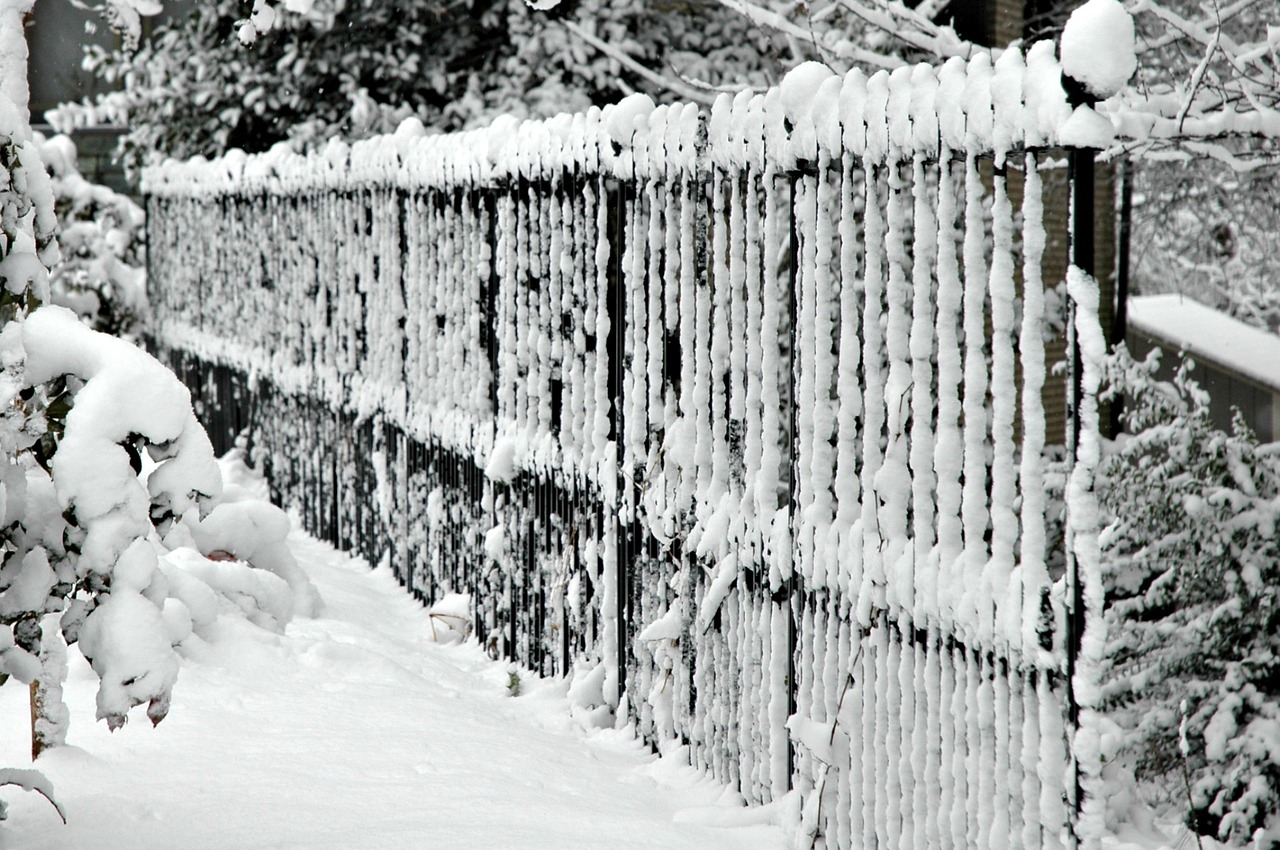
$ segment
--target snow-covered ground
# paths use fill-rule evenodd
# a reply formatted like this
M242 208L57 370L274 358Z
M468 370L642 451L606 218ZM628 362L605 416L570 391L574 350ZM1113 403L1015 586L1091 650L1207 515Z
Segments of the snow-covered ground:
M219 635L185 658L170 715L153 730L140 710L114 735L92 717L97 678L74 649L66 697L73 714L68 746L48 752L37 764L52 780L70 821L65 827L41 797L12 788L0 792L11 803L10 820L0 825L0 849L53 850L302 848L306 850L450 847L497 848L777 848L784 845L783 829L768 824L770 811L736 809L725 790L672 758L656 759L625 730L585 731L571 719L562 682L523 680L519 697L510 695L508 668L489 660L476 646L435 644L426 613L397 586L388 569L372 569L295 532L294 551L325 599L320 619L296 619L281 636L228 616L219 620ZM24 766L29 759L27 688L12 683L0 690L0 766Z

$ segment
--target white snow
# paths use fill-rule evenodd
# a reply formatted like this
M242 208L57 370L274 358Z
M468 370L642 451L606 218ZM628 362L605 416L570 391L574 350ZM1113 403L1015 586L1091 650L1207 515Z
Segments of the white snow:
M1137 66L1134 21L1118 0L1090 0L1074 10L1066 23L1061 39L1061 58L1063 72L1084 85L1096 98L1107 99L1117 93L1133 74Z
M1280 337L1249 325L1185 296L1175 293L1130 297L1128 320L1131 329L1179 349L1185 349L1193 358L1223 366L1280 393Z
M485 474L490 480L500 483L508 484L514 480L518 471L516 458L517 450L516 442L512 439L504 438L496 441L485 468Z
M782 848L783 830L767 824L779 811L740 809L723 787L683 765L679 748L661 759L649 754L628 729L585 729L570 717L567 680L541 680L520 672L521 696L510 696L508 667L489 660L474 643L447 645L432 642L432 625L424 610L402 591L387 568L369 568L299 534L290 543L328 604L322 619L295 619L283 635L261 630L238 618L223 616L208 641L198 640L188 649L169 720L155 729L134 723L113 734L88 720L97 679L74 648L66 692L74 717L67 746L48 751L38 762L67 813L68 826L38 797L9 791L10 819L0 826L0 845L31 850L298 848L317 850L441 847ZM21 764L26 756L26 687L0 687L0 764ZM599 699L600 682L588 670L577 700ZM0 782L24 780L13 772L0 774Z

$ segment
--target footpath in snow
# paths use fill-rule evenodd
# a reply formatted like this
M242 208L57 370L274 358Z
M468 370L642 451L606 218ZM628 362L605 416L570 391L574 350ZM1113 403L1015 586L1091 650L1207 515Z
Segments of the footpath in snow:
M11 819L0 825L0 848L7 850L214 850L262 848L368 850L387 848L780 848L784 831L766 823L768 811L736 809L723 788L673 759L656 759L626 731L585 731L571 719L563 682L523 679L521 696L511 696L507 667L489 660L474 644L435 644L426 612L400 589L387 568L374 569L295 532L293 550L325 600L320 619L296 618L282 635L260 629L236 617L220 617L218 637L185 658L168 718L154 730L138 708L127 726L113 734L93 718L96 677L74 648L66 691L73 718L67 746L47 752L36 765L51 778L70 821L66 827L39 796L7 788ZM19 767L29 764L27 688L12 683L0 689L0 765Z

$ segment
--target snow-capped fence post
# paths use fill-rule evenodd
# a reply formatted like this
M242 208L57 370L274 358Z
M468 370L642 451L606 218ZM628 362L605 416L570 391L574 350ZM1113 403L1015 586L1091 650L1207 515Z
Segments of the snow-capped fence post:
M1045 173L1066 142L1061 127L1098 117L1070 110L1051 43L871 76L803 65L776 91L719 98L709 114L633 96L603 111L430 138L412 130L303 157L286 151L150 170L156 345L189 371L214 407L259 399L247 419L255 453L311 528L380 558L394 533L398 577L423 601L468 592L487 648L542 673L574 673L573 698L598 722L630 721L656 747L686 746L689 758L755 802L799 801L805 834L830 846L1058 847L1092 841L1089 689L1097 682L1090 465L1096 445L1096 294L1082 274L1072 274L1073 331L1082 346L1077 459L1068 502L1074 568L1065 583L1048 549L1046 292L1059 278L1046 255ZM220 253L194 239L213 222L264 249ZM1067 785L1078 766L1084 795Z

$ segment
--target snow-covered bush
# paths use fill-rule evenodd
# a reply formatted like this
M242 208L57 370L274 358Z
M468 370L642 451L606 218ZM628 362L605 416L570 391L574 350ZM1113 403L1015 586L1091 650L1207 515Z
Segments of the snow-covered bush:
M1172 384L1154 380L1155 357L1139 364L1121 349L1108 361L1110 392L1126 396L1125 420L1129 434L1118 439L1101 475L1101 498L1112 519L1105 533L1111 675L1105 699L1113 717L1130 730L1125 750L1137 776L1161 804L1182 809L1196 832L1241 844L1253 839L1262 848L1280 843L1280 535L1280 446L1261 446L1238 416L1230 434L1213 429L1206 393L1189 378L1191 362L1184 360Z
M145 213L133 200L105 186L94 184L85 179L77 167L77 153L73 140L62 134L46 139L38 134L33 137L50 175L58 223L62 261L52 268L50 277L52 302L72 309L93 329L119 336L134 337L145 310Z
M160 23L140 49L90 50L86 66L108 85L91 103L63 106L49 115L56 127L107 124L123 127L126 163L136 167L155 154L177 158L224 153L233 147L257 153L286 138L305 146L337 136L350 139L391 132L411 114L433 129L458 130L509 112L520 117L548 117L616 99L620 91L654 89L647 66L716 84L768 86L796 60L785 38L770 36L752 20L716 3L650 3L643 0L585 0L548 11L533 10L522 0L465 0L451 4L387 3L380 0L330 0L281 8L247 48L236 38L249 5L238 0L199 3L189 18ZM620 46L610 55L579 39L575 31ZM708 90L689 85L688 89L706 100Z
M100 679L97 713L113 730L126 722L130 709L143 703L153 724L166 717L179 666L174 648L217 617L220 596L263 624L282 628L296 610L314 611L314 592L283 544L290 524L280 511L259 501L218 501L224 484L209 441L193 414L189 392L168 369L130 342L88 328L75 313L50 302L50 271L59 261L53 188L21 110L0 90L0 411L0 516L0 684L12 677L26 683L48 676L61 665L44 663L52 636L44 621L52 614L68 643L76 643ZM0 780L46 791L46 785L7 773ZM169 551L203 537L203 548L196 552ZM37 733L56 743L60 730L38 727ZM56 683L43 683L45 696L56 699ZM66 722L55 709L41 720Z

